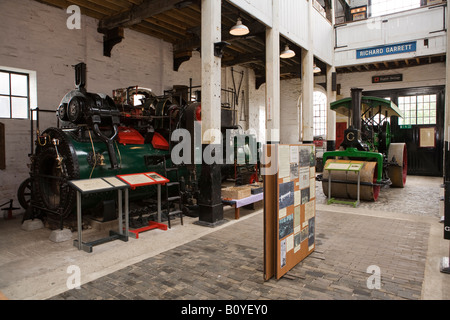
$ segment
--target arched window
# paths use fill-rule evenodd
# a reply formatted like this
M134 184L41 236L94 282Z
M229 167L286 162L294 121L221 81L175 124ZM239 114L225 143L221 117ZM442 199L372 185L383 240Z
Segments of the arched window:
M325 136L327 127L327 95L321 91L315 90L313 96L313 110L314 114L313 116L314 136Z

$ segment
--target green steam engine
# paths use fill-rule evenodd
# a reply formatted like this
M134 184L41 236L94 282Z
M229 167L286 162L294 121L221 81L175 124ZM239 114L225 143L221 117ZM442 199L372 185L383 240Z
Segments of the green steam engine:
M64 96L56 113L59 123L58 127L47 129L37 135L35 152L31 155L30 176L20 187L18 191L19 202L26 210L24 218L44 217L50 227L56 228L64 225L74 227L75 218L76 192L68 185L69 180L86 179L144 172L158 172L180 186L173 191L180 200L178 205L183 214L195 216L198 195L201 191L199 185L201 165L195 163L176 165L171 161L171 151L175 142L170 141L174 129L183 128L193 133L194 123L201 120L201 102L190 102L186 90L183 94L157 97L149 90L137 87L114 90L112 97L102 94L88 93L85 88L85 66L82 62L76 66L76 89L71 91ZM243 153L248 162L242 166L230 165L222 165L222 179L229 177L236 178L243 183L258 179L258 165L248 163L250 158L259 156L250 154L249 139L257 139L246 135L245 145L241 146L235 145L235 158L241 158ZM117 201L115 193L101 193L88 196L83 202L83 211L98 220L108 221L116 218ZM156 201L156 187L152 186L130 190L130 222L142 219L146 213L155 211ZM233 109L222 107L222 129L237 129L229 115L233 113ZM167 198L173 196L167 191ZM241 173L237 178L236 171Z

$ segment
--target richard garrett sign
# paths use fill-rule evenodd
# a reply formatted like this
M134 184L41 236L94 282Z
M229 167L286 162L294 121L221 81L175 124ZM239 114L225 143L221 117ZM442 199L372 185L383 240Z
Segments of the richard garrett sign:
M412 41L414 42L409 42L390 45L367 48L356 50L356 58L361 59L379 56L406 53L410 52L414 52L417 50L417 46L416 41Z

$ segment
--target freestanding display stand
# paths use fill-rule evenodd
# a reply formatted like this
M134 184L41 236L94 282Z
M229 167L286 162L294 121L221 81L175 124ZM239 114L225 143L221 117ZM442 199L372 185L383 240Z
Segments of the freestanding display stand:
M315 250L315 145L292 145L268 145L264 147L265 160L263 168L264 180L264 279L268 280L274 276L279 279ZM277 166L278 170L273 170L273 166Z
M167 225L161 223L161 185L164 185L170 181L166 178L154 172L147 173L140 173L134 174L118 175L117 177L130 186L131 190L140 187L153 185L157 185L157 222L153 221L149 222L148 226L137 229L132 230L128 230L128 225L127 230L134 238L139 239L139 233L150 230L154 229L167 230Z
M74 246L91 254L94 246L116 240L128 241L128 218L129 214L128 209L128 185L115 177L109 177L107 178L101 178L78 180L73 180L68 182L70 186L74 188L77 192L77 226L78 238L73 242ZM114 191L118 190L118 202L119 214L118 223L119 225L118 232L111 230L108 237L85 243L82 240L82 214L81 210L82 204L82 195L86 195L92 193ZM123 225L122 200L122 191L125 190L125 222L126 226L124 231Z
M360 178L361 174L360 173L364 163L337 163L333 162L326 164L324 170L328 170L328 197L327 204L337 203L342 204L350 204L356 207L360 204ZM329 182L332 181L331 174L332 176L332 171L339 171L352 172L357 175L357 197L356 201L337 200L331 197L331 189L332 183Z

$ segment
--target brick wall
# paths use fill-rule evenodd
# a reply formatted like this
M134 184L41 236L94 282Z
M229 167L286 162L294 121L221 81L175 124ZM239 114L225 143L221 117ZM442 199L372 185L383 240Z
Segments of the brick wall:
M350 97L351 93L350 89L354 87L362 88L366 91L387 90L393 89L408 88L445 85L446 79L446 70L445 63L435 63L427 65L415 66L407 68L402 68L390 70L366 72L347 74L338 74L337 81L341 86L341 94L336 98L338 99ZM403 81L399 82L380 83L372 84L372 76L388 75L390 74L403 74ZM347 117L338 115L336 121L339 122L347 122Z
M201 62L199 53L194 51L191 60L182 64L178 72L173 71L172 45L163 41L125 28L125 39L113 48L111 58L103 56L103 35L97 32L98 21L83 15L81 19L81 29L68 30L66 22L70 15L64 10L29 0L16 1L0 1L0 67L17 68L35 72L37 87L37 107L46 110L56 110L63 96L74 87L74 70L72 66L80 62L87 63L87 90L91 92L103 93L111 95L113 89L135 85L152 89L157 96L176 85L188 85L191 77L193 86L201 85ZM0 119L5 124L6 140L6 170L0 170L0 202L13 198L17 206L16 194L20 183L28 177L28 168L30 148L30 120ZM245 92L244 101L241 94L240 107L245 103L247 118L239 123L243 129L253 128L258 132L260 142L265 140L260 127L261 109L265 109L265 85L256 90L254 73L251 69L237 68L245 74L242 88ZM56 124L56 115L52 113L41 113L40 120L41 131ZM223 69L222 86L225 88L233 87L229 69Z
M280 87L280 120L281 124L280 133L280 142L284 144L294 144L299 142L299 129L300 119L299 106L298 104L302 88L300 79L293 79L291 80L286 80L281 82Z
M111 95L113 89L135 85L151 88L156 95L162 94L164 89L171 89L173 85L189 85L189 79L193 78L193 85L200 85L200 59L198 53L194 53L190 61L182 64L178 72L173 72L172 45L160 40L125 28L125 37L122 42L114 47L111 58L103 57L103 35L97 32L97 20L85 16L81 17L81 29L68 30L66 23L70 15L63 10L29 0L18 0L16 1L0 1L0 66L36 71L37 81L37 104L40 109L56 110L63 96L74 87L74 70L71 66L84 61L87 65L87 89L91 92L105 93ZM15 200L14 205L19 206L15 197L19 184L28 177L28 168L30 148L30 120L20 120L0 119L5 124L6 140L6 170L0 170L0 204L11 198ZM56 115L52 114L42 114L40 121L41 130L56 125Z
M365 91L380 90L385 90L403 88L411 88L429 86L445 85L445 80L446 74L445 63L433 63L433 64L388 70L347 74L339 74L337 78L337 83L341 85L341 93L336 99L350 97L350 88L355 87L363 88ZM280 141L284 144L291 143L298 143L299 139L299 132L300 116L298 106L298 99L301 94L301 81L297 79L293 80L282 81L280 86L281 94L280 119L281 119ZM373 84L372 77L376 75L387 75L389 74L403 74L403 81L397 82ZM326 81L325 77L315 77L316 86L321 83ZM347 122L347 117L337 115L337 122Z
M341 86L341 97L350 97L350 89L353 87L357 87L362 88L367 91L403 88L410 88L428 86L445 85L446 74L445 63L435 63L427 65L415 66L407 68L403 68L381 71L363 72L348 74L338 74L337 81ZM380 83L372 84L372 76L386 75L391 74L403 74L403 81L399 82Z

